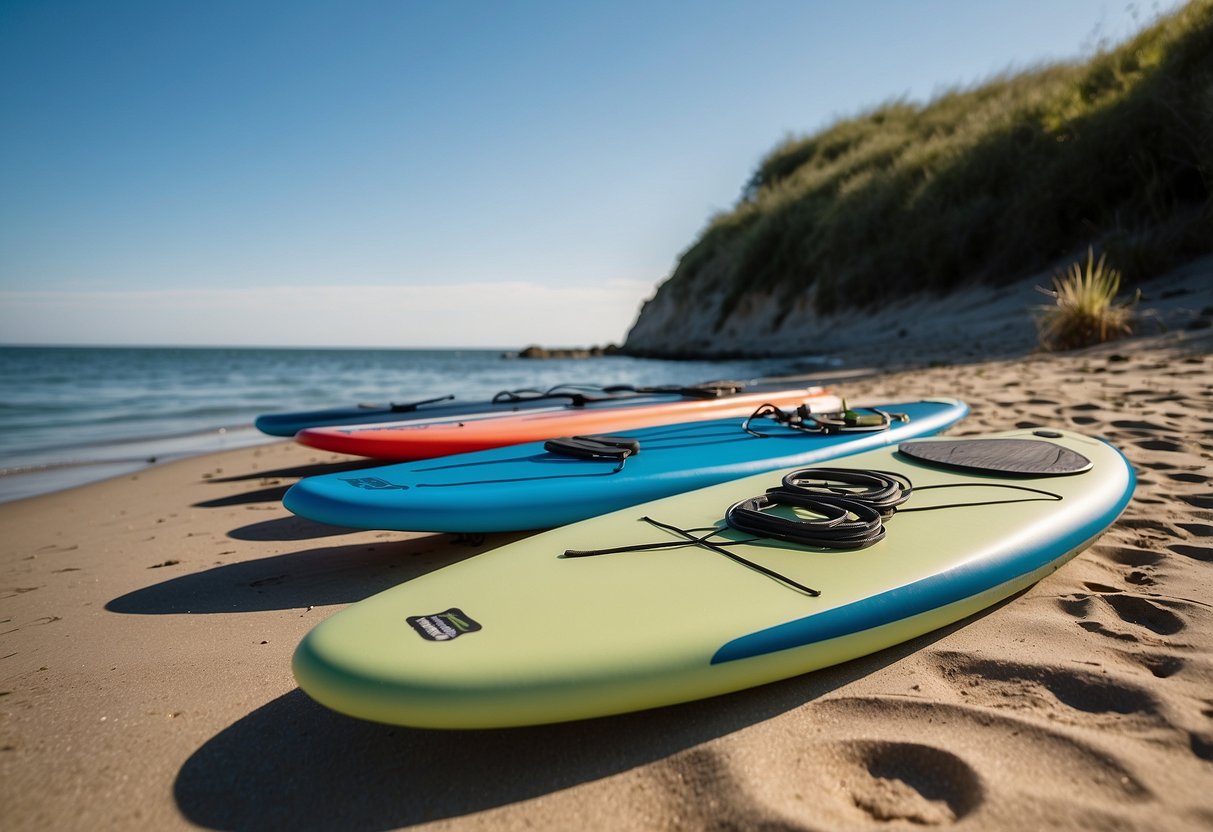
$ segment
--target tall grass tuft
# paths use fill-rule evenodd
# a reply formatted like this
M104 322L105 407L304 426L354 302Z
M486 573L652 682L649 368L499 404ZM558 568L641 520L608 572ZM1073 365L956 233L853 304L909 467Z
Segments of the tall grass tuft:
M1052 289L1036 288L1054 299L1054 304L1041 307L1038 323L1042 344L1049 349L1068 350L1112 340L1132 332L1132 305L1115 303L1120 286L1120 272L1106 265L1106 253L1095 260L1093 248L1089 248L1085 267L1078 262L1072 263L1063 275L1054 276Z

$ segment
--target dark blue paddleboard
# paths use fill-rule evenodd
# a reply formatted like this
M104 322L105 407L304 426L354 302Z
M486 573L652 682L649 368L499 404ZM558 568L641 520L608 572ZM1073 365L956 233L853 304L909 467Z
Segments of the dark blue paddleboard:
M606 404L638 404L727 395L746 389L762 389L761 385L736 382L708 382L701 385L642 387L619 385L604 387L562 385L544 390L531 389L504 391L487 400L459 401L454 395L409 402L381 404L360 404L313 410L262 414L255 419L254 426L265 434L290 438L307 428L456 418L477 415L504 415L531 410L590 407Z

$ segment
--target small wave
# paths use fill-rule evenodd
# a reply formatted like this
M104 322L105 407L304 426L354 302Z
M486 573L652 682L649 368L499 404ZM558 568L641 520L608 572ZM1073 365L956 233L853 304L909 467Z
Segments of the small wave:
M76 442L61 442L51 445L24 446L21 450L21 456L42 455L47 456L60 454L64 452L78 452L92 450L102 453L106 450L141 445L149 446L160 443L170 443L195 444L201 441L214 440L237 440L262 437L253 427L244 423L227 426L185 430L152 434L120 435L111 437L95 436Z
M168 461L169 457L162 458L156 457L119 457L104 459L77 459L4 467L0 467L0 478L25 475L43 474L93 466L120 465L152 464L162 461Z
M116 446L111 443L88 448L69 456L29 455L22 461L11 460L0 469L0 503L55 491L141 470L152 465L184 459L204 454L260 444L276 440L250 429L242 432L226 433L208 430L205 434L191 433L155 441L126 443Z

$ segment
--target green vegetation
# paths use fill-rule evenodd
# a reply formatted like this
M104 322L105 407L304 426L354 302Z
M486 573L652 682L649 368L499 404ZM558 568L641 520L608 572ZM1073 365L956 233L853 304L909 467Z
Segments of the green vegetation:
M1072 263L1065 274L1054 278L1052 290L1040 290L1054 299L1054 305L1043 307L1038 320L1042 344L1051 349L1070 349L1104 342L1130 333L1132 309L1130 305L1119 305L1114 302L1120 286L1121 274L1116 270L1106 266L1106 254L1095 260L1093 249L1089 249L1085 268L1078 262Z
M924 105L899 100L832 125L814 135L786 140L761 162L734 209L713 218L661 289L688 300L706 289L724 289L727 299L717 323L719 329L747 292L762 291L786 298L811 289L817 311L824 313L926 291L944 292L969 283L1004 283L1047 270L1092 244L1112 255L1134 282L1213 248L1213 0L1197 0L1111 51L1101 52L1084 63L1046 66L945 93Z

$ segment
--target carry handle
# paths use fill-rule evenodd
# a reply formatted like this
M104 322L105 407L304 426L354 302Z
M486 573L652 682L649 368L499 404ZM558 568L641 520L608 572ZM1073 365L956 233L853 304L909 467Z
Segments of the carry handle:
M588 435L556 438L545 442L544 449L550 453L582 459L599 460L622 461L640 452L640 441L627 437L603 435Z
M425 405L434 404L456 399L454 395L447 395L443 396L410 403L392 403L388 406L391 412L409 412L414 411Z

